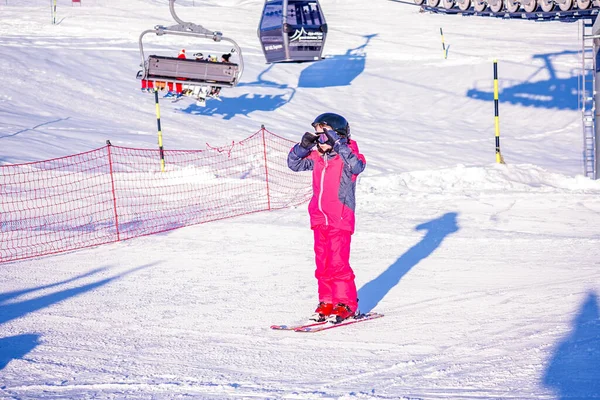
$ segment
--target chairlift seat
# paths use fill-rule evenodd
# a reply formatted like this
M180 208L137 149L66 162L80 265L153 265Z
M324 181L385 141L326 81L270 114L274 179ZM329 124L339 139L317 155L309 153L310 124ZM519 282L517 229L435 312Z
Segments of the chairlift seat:
M234 63L213 62L205 60L192 60L170 57L151 55L146 62L146 67L142 75L141 79L156 81L176 82L179 83L209 85L232 87L236 85L236 80L239 70L239 65Z

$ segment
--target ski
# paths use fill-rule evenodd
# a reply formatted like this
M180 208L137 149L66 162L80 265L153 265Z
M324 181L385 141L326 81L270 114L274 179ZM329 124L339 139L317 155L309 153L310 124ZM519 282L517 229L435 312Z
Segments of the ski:
M355 317L348 319L336 324L327 323L322 323L315 325L311 326L307 326L301 327L294 329L295 332L318 332L339 327L357 323L379 318L383 317L385 315L377 313L372 312L364 314L361 314Z
M274 330L295 330L314 327L328 323L326 322L328 321L324 321L320 322L312 322L307 324L291 325L272 325L270 328Z

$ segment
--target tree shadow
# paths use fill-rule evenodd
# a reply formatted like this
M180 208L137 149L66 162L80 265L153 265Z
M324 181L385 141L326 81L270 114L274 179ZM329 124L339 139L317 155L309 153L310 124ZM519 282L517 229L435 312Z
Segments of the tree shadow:
M544 66L536 71L524 82L519 82L501 79L499 82L504 86L500 89L499 98L499 103L508 103L523 106L529 106L541 108L568 110L577 110L579 102L578 79L578 72L572 71L570 77L566 78L558 78L552 63L553 58L566 55L579 54L579 52L573 51L564 51L559 53L540 54L532 56L534 59L538 58L544 60ZM494 101L494 91L485 91L477 89L471 89L467 91L467 97L488 101ZM550 75L550 79L533 82L531 81L536 75L544 70Z
M35 291L46 289L71 282L97 273L107 268L97 269L70 279L47 285L34 288L0 294L0 324L2 324L60 302L84 293L98 288L132 273L149 267L157 263L153 263L134 268L114 276L88 284L73 288L65 289L60 291L35 298L18 302L5 303L9 300L24 294L31 293ZM3 338L0 339L0 371L13 359L21 358L35 348L39 342L40 335L34 334L24 334L16 336Z
M402 255L382 273L377 277L364 285L358 292L359 304L361 312L371 312L377 305L387 294L408 272L422 260L432 254L441 244L444 239L449 235L459 230L457 223L457 218L458 214L454 212L449 212L438 218L416 226L414 230L426 230L425 236L414 246Z
M554 389L560 399L583 399L600 398L600 315L598 305L598 296L593 292L589 292L586 298L573 322L573 328L569 335L557 346L544 375L543 380L544 386Z
M299 78L298 88L319 88L351 85L349 84L364 71L366 63L366 49L371 39L377 36L377 34L364 35L365 43L353 49L348 49L344 55L338 55L313 63L302 71Z

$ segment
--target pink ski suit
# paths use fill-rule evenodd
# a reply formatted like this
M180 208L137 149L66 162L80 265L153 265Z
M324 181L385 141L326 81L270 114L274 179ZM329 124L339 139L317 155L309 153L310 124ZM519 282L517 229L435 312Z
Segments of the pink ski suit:
M355 276L349 263L351 236L355 228L355 190L357 176L364 170L366 163L364 156L360 154L356 142L350 139L348 144L338 143L335 147L336 152L322 155L316 150L311 151L296 144L288 155L288 167L294 171L305 171L312 170L313 195L308 206L311 228L314 232L314 246L316 267L315 276L318 281L319 302L335 304L342 303L350 307L353 312L358 309L357 289L354 281Z

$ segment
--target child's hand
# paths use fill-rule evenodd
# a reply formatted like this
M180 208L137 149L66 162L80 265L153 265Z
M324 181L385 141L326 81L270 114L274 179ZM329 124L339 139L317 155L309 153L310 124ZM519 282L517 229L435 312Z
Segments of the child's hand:
M300 144L300 146L306 149L312 149L315 145L318 138L318 135L314 133L309 132L305 132L305 133L302 138Z
M337 145L341 144L345 144L348 142L347 141L345 137L340 137L335 131L326 129L324 132L327 136L330 142L333 143L334 150Z

